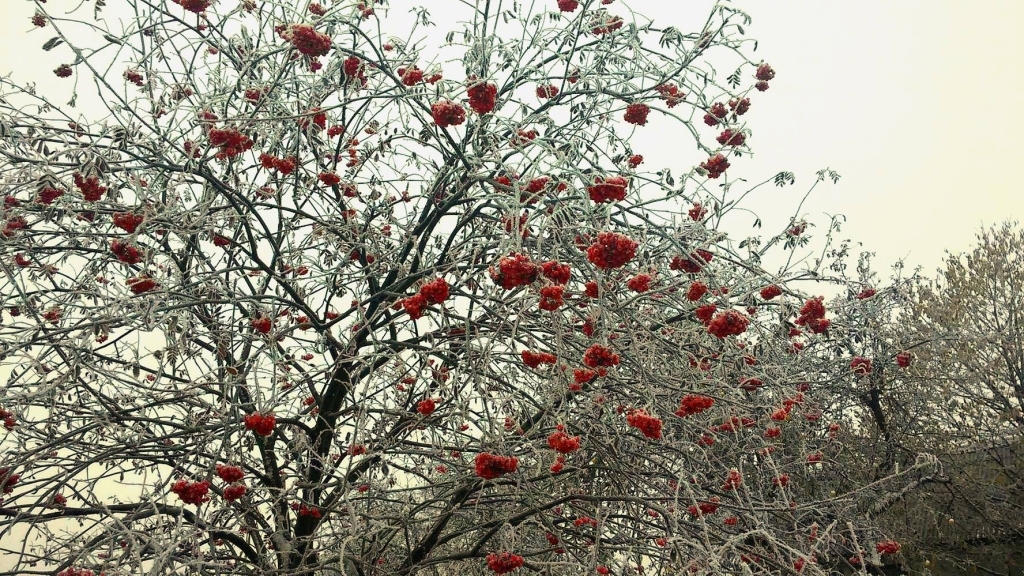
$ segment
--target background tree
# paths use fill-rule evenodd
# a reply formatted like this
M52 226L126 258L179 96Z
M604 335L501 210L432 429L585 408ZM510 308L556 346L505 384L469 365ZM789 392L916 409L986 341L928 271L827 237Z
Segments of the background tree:
M743 12L723 2L694 34L655 26L618 3L565 0L511 6L486 0L444 3L445 36L423 8L400 20L398 2L283 3L221 0L128 1L65 15L41 0L33 24L56 34L42 48L67 52L70 61L53 72L76 88L72 103L62 107L33 89L2 80L2 178L3 358L10 375L0 397L7 430L0 455L1 512L5 573L312 574L590 573L826 573L839 566L862 571L900 548L855 513L884 490L901 490L903 475L884 473L858 485L840 465L843 448L808 383L847 365L846 344L830 334L824 303L798 291L799 282L820 276L821 259L808 269L796 253L807 241L807 224L796 218L775 235L736 242L723 230L739 205L726 170L747 151L746 113L776 73L747 57ZM668 130L695 143L699 154L675 169L647 172L630 141L637 130ZM94 86L107 111L72 117L77 92ZM783 173L749 189L794 183ZM720 83L712 54L734 70ZM761 266L779 251L784 264L771 273ZM123 19L100 12L127 8Z
M1024 232L1016 224L1008 223L979 232L976 247L964 254L949 254L945 268L934 281L915 284L911 336L923 344L915 348L913 392L927 404L915 417L915 436L908 448L926 446L943 460L950 481L919 495L906 509L921 517L916 534L923 557L964 569L980 566L1002 573L1024 565L1019 552L1024 536L1024 338Z

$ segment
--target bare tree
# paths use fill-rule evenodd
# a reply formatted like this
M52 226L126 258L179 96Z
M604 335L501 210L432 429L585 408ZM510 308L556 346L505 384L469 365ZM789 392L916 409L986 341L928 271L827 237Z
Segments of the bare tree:
M900 548L855 512L883 491L906 487L905 469L853 485L839 455L845 451L808 382L849 363L843 341L830 334L823 301L797 291L798 282L819 277L822 261L801 267L808 225L797 218L773 235L736 241L723 231L727 219L744 217L727 170L748 152L746 113L776 74L769 65L747 59L746 14L722 2L695 33L654 25L618 2L559 0L522 4L483 0L436 3L401 21L399 2L257 2L250 0L124 0L129 17L100 19L102 1L66 15L41 0L33 23L55 34L42 48L68 53L68 64L54 71L78 92L94 88L108 109L80 116L32 88L2 80L0 176L6 194L0 224L3 362L10 375L0 397L8 431L0 446L0 533L7 574L436 574L535 571L551 574L693 573L822 574L843 567L861 571ZM647 171L632 144L636 132L659 130L696 148L698 156L672 170ZM754 187L791 185L795 176L782 173ZM774 253L787 263L771 274L761 266ZM815 183L839 178L826 169ZM722 79L714 66L736 69Z

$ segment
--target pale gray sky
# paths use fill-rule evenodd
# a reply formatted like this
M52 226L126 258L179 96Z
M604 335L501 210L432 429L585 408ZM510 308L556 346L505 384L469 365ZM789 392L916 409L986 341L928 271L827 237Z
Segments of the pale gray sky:
M825 213L843 213L849 218L843 233L878 254L878 264L885 266L904 256L910 266L921 264L929 273L941 263L943 249L966 250L980 226L1024 216L1024 205L1014 170L1022 148L1013 135L1024 132L1024 112L1016 105L1024 80L1019 62L1024 55L1024 37L1015 29L1024 19L1024 2L1009 0L866 0L851 2L813 0L735 0L733 4L747 10L754 19L746 32L760 43L757 53L778 71L768 93L756 93L749 120L754 135L748 140L757 156L735 162L729 176L759 181L782 169L797 173L797 187L764 189L750 204L768 223L785 221L818 170L827 166L844 176L838 185L820 188L804 207L807 218L825 224ZM3 0L0 10L6 29L0 36L0 74L13 71L17 80L37 79L56 101L70 95L70 84L56 80L51 71L69 57L59 49L47 54L37 48L52 35L29 24L35 2ZM659 23L690 31L700 29L713 0L630 0L629 6ZM659 134L644 153L649 167L672 161L671 134ZM121 0L107 0L112 10Z

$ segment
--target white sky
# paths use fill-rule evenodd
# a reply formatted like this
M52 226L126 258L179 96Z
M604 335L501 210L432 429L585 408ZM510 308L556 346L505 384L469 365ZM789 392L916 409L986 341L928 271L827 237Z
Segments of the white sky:
M750 206L770 224L782 225L819 169L827 166L844 176L838 185L820 187L805 206L805 216L823 226L827 221L826 213L843 213L849 218L842 234L878 253L879 270L905 256L908 266L922 265L929 274L941 263L944 248L957 252L971 247L977 229L1024 215L1024 200L1013 180L1022 145L1014 140L1024 127L1024 113L1017 104L1024 74L1018 64L1024 56L1024 38L1016 28L1024 18L1024 2L999 0L859 0L855 2L812 0L734 0L733 4L747 10L754 19L746 33L760 42L756 55L774 66L777 76L767 93L755 93L749 119L755 157L735 161L729 175L758 182L784 169L796 173L797 187L763 189ZM59 48L48 54L37 48L51 35L27 22L35 7L30 0L0 0L0 73L14 72L16 80L34 79L60 103L71 85L54 78L51 70L68 58ZM629 0L630 7L661 25L674 25L687 33L701 27L713 0ZM659 134L646 153L646 167L657 167L656 158L671 162L672 134ZM51 0L47 7L58 5L78 6L79 0ZM442 0L425 0L437 10ZM112 9L122 0L107 0Z

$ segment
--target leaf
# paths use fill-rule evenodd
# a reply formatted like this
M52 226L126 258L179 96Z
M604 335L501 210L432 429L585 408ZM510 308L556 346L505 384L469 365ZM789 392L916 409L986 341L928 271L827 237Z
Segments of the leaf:
M103 34L103 38L109 42L120 45L122 44L122 41L112 35L108 34Z
M49 40L43 44L42 49L46 51L52 50L55 47L63 43L62 39L58 37L54 37Z

